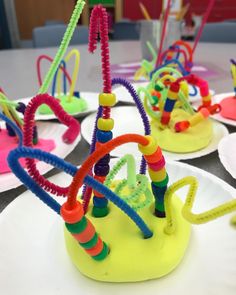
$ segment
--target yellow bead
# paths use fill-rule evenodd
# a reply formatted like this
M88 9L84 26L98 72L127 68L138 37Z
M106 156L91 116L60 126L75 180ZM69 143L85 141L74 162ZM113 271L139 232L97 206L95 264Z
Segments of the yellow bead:
M144 137L149 140L149 144L145 146L139 144L138 147L140 151L143 155L152 155L157 150L158 146L156 139L153 137L148 135Z
M116 103L116 95L112 93L101 93L99 96L99 105L102 106L107 107L111 107L115 105Z
M107 119L99 118L97 124L97 128L100 130L105 131L109 131L113 129L114 127L114 120L111 118Z
M190 126L194 126L196 125L205 119L205 118L201 112L198 112L189 119Z
M208 96L206 96L202 97L202 98L204 102L208 101L212 101L211 100L212 97L210 93Z
M173 100L176 100L178 96L178 93L174 92L170 90L168 90L168 94L167 97Z
M163 181L166 177L166 170L167 169L163 168L162 169L158 171L154 171L149 168L148 169L149 175L152 181L155 182L159 182Z

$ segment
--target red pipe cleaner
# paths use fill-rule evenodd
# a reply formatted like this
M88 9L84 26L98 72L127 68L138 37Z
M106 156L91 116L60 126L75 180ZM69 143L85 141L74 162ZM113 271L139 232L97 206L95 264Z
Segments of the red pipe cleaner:
M51 62L52 64L53 60L51 57L50 57L46 55L40 55L37 60L37 73L39 85L40 87L42 84L41 67L41 62L44 58L45 59ZM60 66L61 71L62 70L66 77L70 85L72 84L72 81L70 76L66 69L62 66Z
M91 169L94 164L100 159L117 147L123 145L123 144L131 142L140 144L144 146L149 144L149 140L145 137L141 135L135 134L126 134L115 138L106 143L105 143L101 146L89 156L81 166L74 177L72 182L69 188L68 197L66 202L68 207L66 208L69 208L73 209L76 203L77 194L79 189L82 185L85 177Z
M158 55L156 62L156 66L157 68L160 64L160 59L163 47L165 37L166 33L167 24L168 18L170 12L171 4L171 0L168 0L167 7L165 13L163 24L163 28L162 29L160 45Z
M33 129L35 125L35 113L38 107L43 104L47 104L53 111L62 124L64 124L68 127L67 131L63 134L63 141L67 143L72 143L80 133L80 125L78 121L66 113L57 100L51 96L47 94L42 94L36 96L31 100L27 106L24 116L23 135L23 144L27 147L33 147L32 141L33 137ZM68 191L68 187L64 188L56 185L52 183L47 180L42 176L40 174L36 167L35 160L33 159L26 159L26 166L30 176L43 188L47 191L59 196L66 195Z

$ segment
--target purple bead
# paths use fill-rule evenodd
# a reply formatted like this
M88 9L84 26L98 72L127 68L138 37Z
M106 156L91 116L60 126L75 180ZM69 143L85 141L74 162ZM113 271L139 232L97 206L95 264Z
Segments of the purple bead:
M109 173L110 169L110 166L108 165L99 165L99 163L95 165L94 168L94 173L98 176L105 176Z

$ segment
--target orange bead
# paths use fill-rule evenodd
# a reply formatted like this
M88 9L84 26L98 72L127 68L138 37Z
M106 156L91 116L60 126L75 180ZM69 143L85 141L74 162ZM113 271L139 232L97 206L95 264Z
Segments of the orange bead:
M160 147L158 147L156 151L157 152L155 152L151 155L144 155L144 157L148 164L149 163L155 163L161 160L162 156L162 151Z
M87 226L83 232L79 234L73 234L73 235L77 241L79 241L81 243L86 243L92 239L95 233L95 229L92 223L87 219Z
M95 196L99 198L103 198L104 196L104 195L95 190L93 190L94 197Z
M97 243L93 248L89 249L85 249L85 250L89 255L94 256L98 255L100 252L101 254L101 252L103 248L103 242L99 236Z
M61 207L60 213L65 222L72 224L80 221L84 215L84 212L83 207L80 202L78 202L77 200L76 205L73 209L67 209L68 204L66 203L64 203Z

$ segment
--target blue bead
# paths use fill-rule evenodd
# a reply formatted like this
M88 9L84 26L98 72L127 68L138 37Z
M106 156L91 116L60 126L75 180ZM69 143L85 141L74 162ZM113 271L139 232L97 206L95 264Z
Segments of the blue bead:
M10 125L6 123L6 128L8 132L8 135L11 137L15 137L16 135L15 131L14 130Z
M113 133L110 131L104 131L98 130L96 134L97 140L102 143L105 143L109 141L113 138Z
M96 165L95 163L94 170L95 175L100 176L104 176L108 175L108 174L110 170L110 166L108 165L100 165L99 161Z
M173 109L176 102L177 101L167 98L164 108L164 111L169 112L171 112Z
M165 193L167 189L166 185L165 187L157 187L152 181L151 185L153 194L156 200L162 201L164 197Z
M74 91L73 96L74 96L78 98L80 98L80 92L78 91Z
M108 200L105 198L101 198L94 196L93 199L93 203L95 207L102 208L106 207L108 203Z

